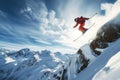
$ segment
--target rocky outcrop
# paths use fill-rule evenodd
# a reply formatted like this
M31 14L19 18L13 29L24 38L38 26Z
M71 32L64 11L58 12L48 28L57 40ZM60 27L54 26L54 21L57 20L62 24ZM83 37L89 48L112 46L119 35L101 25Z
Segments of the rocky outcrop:
M103 25L99 30L96 36L96 37L90 44L91 49L93 50L95 54L99 55L102 53L98 50L96 49L103 49L109 46L109 42L110 43L118 39L119 37L120 39L120 20L117 18L120 18L120 14L112 20Z

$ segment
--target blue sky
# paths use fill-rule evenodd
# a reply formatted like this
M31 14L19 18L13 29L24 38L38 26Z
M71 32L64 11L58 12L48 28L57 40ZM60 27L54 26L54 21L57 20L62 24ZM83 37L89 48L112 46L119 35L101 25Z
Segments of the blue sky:
M95 13L99 11L101 12L98 13L104 15L104 10L102 13L101 8L101 4L104 3L113 3L117 0L0 0L0 41L1 47L6 46L13 44L17 46L18 45L25 47L25 45L26 45L50 48L53 47L53 49L56 48L61 48L65 49L66 48L73 49L75 48L64 43L68 41L63 39L67 38L70 39L72 32L70 32L71 30L74 25L73 20L74 18L82 15L83 16L89 17L93 15Z

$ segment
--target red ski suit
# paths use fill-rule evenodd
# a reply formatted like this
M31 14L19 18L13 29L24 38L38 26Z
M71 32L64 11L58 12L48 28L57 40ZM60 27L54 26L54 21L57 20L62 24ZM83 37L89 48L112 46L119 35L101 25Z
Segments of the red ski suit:
M85 21L89 19L89 18L82 17L78 17L77 19L76 17L76 24L73 28L77 27L78 25L79 24L80 24L79 29L80 31L84 32L85 28L84 29Z

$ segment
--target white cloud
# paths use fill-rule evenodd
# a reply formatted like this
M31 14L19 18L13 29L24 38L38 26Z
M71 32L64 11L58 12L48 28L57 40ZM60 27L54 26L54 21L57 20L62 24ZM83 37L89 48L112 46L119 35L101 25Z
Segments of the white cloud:
M105 3L101 4L101 9L105 10L106 14L105 17L107 20L107 21L112 19L117 16L120 12L120 5L119 7L120 3L120 0L118 0L113 4L109 3Z
M105 10L107 16L109 14L113 6L113 4L111 3L104 3L102 4L101 5L101 9L104 10Z
M50 23L53 25L58 24L58 22L56 18L55 17L56 14L55 11L51 10L48 15L49 24Z
M8 17L5 15L8 15L4 12L0 10L0 16L6 18Z
M120 0L117 0L114 4L108 16L108 17L113 18L116 16L120 13Z
M20 12L23 13L27 13L25 12L32 13L32 9L30 7L26 7L26 8L21 10Z
M51 43L44 40L38 39L36 39L36 41L47 45L51 45Z
M55 45L51 47L52 46L47 46L43 47L45 46L39 46L33 45L29 44L31 45L26 44L22 45L24 44L18 45L20 44L16 44L5 42L0 41L1 45L0 43L0 48L5 48L6 49L13 50L17 51L24 48L28 48L33 51L37 51L46 50L46 49L51 51L54 52L58 52L58 51L62 53L62 54L67 53L71 54L69 53L73 54L74 53L74 49L69 48L65 48L64 46L64 48L58 45Z
M32 16L32 19L37 19L37 20L47 17L48 13L48 11L46 6L41 0L38 4L38 2L33 0L29 0L29 2L28 0L26 4L27 6L27 7L21 10L21 14L23 14L30 19Z
M72 0L70 1L68 0L65 5L61 5L60 8L61 6L61 10L59 11L62 16L67 20L69 21L76 17L77 16L82 15L82 14L78 12L82 11L82 9L80 9L80 5L84 2L81 0ZM64 7L63 8L63 6L64 6ZM82 8L83 8L83 7L82 6Z

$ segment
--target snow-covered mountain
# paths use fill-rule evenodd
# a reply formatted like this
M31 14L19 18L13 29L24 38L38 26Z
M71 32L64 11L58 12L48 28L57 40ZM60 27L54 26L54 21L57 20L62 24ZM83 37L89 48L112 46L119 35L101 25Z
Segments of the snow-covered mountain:
M55 53L53 53L47 50L44 50L40 52L30 51L30 49L26 48L24 49L22 49L18 51L9 51L5 49L0 49L0 61L1 59L0 66L0 80L46 80L51 77L56 70L56 69L60 67L59 66L63 65L63 63L67 60L67 56L57 52ZM60 57L57 57L58 56Z

